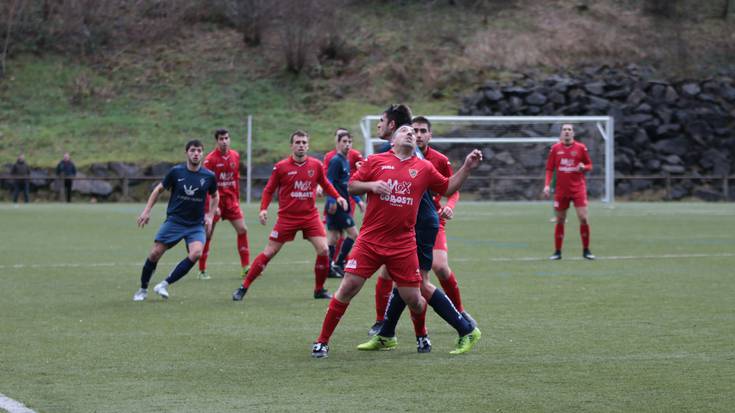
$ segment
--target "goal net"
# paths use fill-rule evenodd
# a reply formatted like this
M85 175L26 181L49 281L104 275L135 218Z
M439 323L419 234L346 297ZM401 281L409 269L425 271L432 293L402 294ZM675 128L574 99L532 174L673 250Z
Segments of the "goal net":
M499 117L465 116L426 116L432 122L432 135L431 146L448 156L455 170L460 167L467 153L473 148L482 149L485 160L464 185L462 192L465 199L489 200L539 200L543 188L546 160L550 146L558 141L561 125L567 123L573 124L575 129L575 139L587 146L593 165L593 170L587 176L588 193L591 199L598 198L610 205L614 202L614 122L611 116L587 116L567 117L563 116ZM377 146L384 142L375 136L380 116L365 116L360 125L365 145L364 151L366 156L372 154Z

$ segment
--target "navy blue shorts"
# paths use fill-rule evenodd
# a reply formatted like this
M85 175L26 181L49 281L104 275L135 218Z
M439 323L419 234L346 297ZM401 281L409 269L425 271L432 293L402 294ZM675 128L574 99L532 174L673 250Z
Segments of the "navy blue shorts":
M333 214L326 214L326 225L328 230L341 230L349 228L355 226L354 220L349 212L344 212L341 208L337 208L337 211Z
M155 241L162 243L170 247L172 247L177 244L180 240L185 239L187 244L197 241L204 243L206 242L206 236L204 226L202 224L191 226L183 225L166 220L160 227L155 237Z
M435 244L437 234L439 229L437 228L417 228L415 230L416 236L417 252L419 263L419 268L424 271L430 271L433 263L433 248Z

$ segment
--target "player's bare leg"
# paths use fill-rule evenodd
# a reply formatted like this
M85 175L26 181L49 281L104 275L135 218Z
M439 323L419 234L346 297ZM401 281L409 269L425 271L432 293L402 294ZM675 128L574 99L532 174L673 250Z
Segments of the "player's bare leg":
M203 280L207 280L211 278L206 271L207 265L207 261L209 256L210 244L216 225L219 220L219 216L215 214L211 227L210 231L206 234L207 238L204 247L203 251L198 263L199 272L198 273L197 278Z
M238 219L229 220L235 230L237 235L237 248L240 259L241 269L241 275L244 279L246 277L249 269L250 257L248 235L248 230L243 218Z
M580 235L583 247L583 258L590 260L594 260L596 257L591 253L589 248L590 238L590 230L588 220L588 206L582 206L580 207L575 207L577 215L580 225Z
M323 236L308 237L309 242L313 245L316 253L316 257L314 269L315 278L314 297L316 299L327 299L332 298L324 286L329 273L329 264L327 238Z
M556 214L557 220L555 226L554 240L555 244L555 252L548 258L551 260L560 260L562 257L561 252L563 243L564 235L564 228L567 214L567 210L561 210L557 209Z
M262 252L254 259L249 271L241 286L233 293L232 298L235 301L241 301L244 297L248 289L254 280L258 278L262 273L270 260L279 252L283 245L283 243L269 239L268 243Z

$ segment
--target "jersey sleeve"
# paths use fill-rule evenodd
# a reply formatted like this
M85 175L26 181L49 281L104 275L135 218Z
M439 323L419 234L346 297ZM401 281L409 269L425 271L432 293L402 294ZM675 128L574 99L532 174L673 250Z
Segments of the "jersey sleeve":
M169 190L173 187L174 179L174 168L171 168L164 177L161 183L162 183L164 189Z
M217 179L215 175L213 173L211 177L211 182L209 187L208 190L208 194L210 195L214 195L217 191Z
M427 171L428 175L427 176L428 189L436 193L445 194L447 190L449 181L448 178L441 174L430 162L426 162L428 166Z
M373 158L369 157L355 173L351 176L350 181L358 181L367 182L372 181L372 171L374 163Z
M279 178L280 173L278 169L278 165L275 165L262 194L261 205L260 209L263 210L267 209L269 205L272 200L273 195L278 186Z
M592 162L587 149L586 146L582 146L583 149L582 154L582 161L585 165L584 171L589 173L592 169Z
M340 195L334 187L327 178L322 164L317 162L316 165L318 165L318 176L319 183L322 187L327 195L331 196L336 199L340 197ZM330 163L330 168L333 163L338 164L335 156Z

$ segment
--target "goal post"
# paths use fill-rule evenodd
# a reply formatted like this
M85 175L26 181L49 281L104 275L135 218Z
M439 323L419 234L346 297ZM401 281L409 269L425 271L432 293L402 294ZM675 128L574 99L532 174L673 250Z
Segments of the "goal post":
M518 176L531 174L543 176L544 165L539 171L539 158L545 160L548 147L559 140L559 132L561 124L569 123L575 125L575 138L587 146L593 161L593 173L588 178L588 187L591 193L599 193L601 200L611 206L614 202L614 118L609 116L426 116L432 123L432 136L431 144L439 147L442 152L450 150L453 145L480 145L487 148L495 148L514 144L519 147L517 157L522 158L525 168L510 167ZM375 145L383 141L373 135L376 129L374 124L380 120L380 116L364 116L359 124L364 142L365 156L373 154ZM503 179L490 174L493 179ZM500 149L504 155L508 153L504 149ZM498 166L494 172L502 171Z

